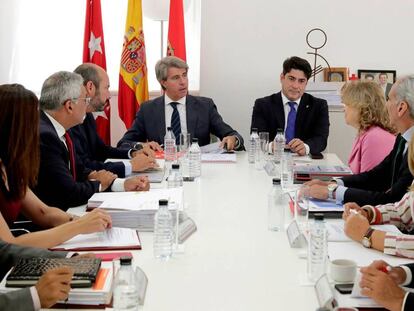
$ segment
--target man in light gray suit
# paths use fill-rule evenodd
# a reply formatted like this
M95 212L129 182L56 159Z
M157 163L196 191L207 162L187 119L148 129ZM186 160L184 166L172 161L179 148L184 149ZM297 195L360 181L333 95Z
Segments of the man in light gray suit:
M37 310L50 307L60 300L64 300L67 298L73 273L71 269L66 267L50 270L42 276L35 286L14 291L4 294L0 294L0 310L27 311ZM2 279L11 267L21 258L43 257L52 258L64 258L68 254L65 252L52 252L45 250L9 244L0 239L0 278Z
M223 121L212 99L204 97L194 96L188 95L188 65L182 60L173 56L169 56L158 61L155 68L157 79L166 93L162 96L154 99L142 104L137 114L134 122L132 126L125 134L118 144L118 147L125 147L130 148L134 143L138 142L155 141L162 145L167 127L171 126L176 138L181 133L190 133L192 138L198 138L199 145L202 146L210 143L210 134L217 136L220 140L223 147L225 143L228 150L244 150L243 139L240 134Z

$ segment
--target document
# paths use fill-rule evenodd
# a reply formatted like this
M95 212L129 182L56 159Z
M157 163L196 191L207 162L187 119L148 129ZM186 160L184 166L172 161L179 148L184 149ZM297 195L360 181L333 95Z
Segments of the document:
M64 250L69 251L94 250L125 249L141 249L141 245L137 231L132 229L124 228L112 228L101 232L86 234L81 234L51 249L54 250Z
M327 200L309 199L309 212L330 212L334 211L339 212L343 212L344 210L343 206L342 204L338 205L334 200Z
M214 162L219 163L217 162L230 163L235 163L237 162L237 158L235 153L202 153L201 156L201 161L204 162Z
M344 231L344 221L341 221L337 222L328 222L327 221L326 226L328 233L328 241L335 242L352 242L354 241L347 237ZM401 233L395 225L372 225L371 227L374 229L394 233L401 234Z

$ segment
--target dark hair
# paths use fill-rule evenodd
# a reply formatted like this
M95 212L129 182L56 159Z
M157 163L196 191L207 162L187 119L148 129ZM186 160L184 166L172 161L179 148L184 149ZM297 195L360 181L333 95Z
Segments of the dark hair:
M0 86L0 123L2 127L0 134L0 157L5 169L6 176L2 175L0 179L0 185L7 198L11 200L22 199L26 193L27 187L31 187L36 184L39 167L40 152L39 147L39 108L38 99L32 91L25 89L22 85L16 84L5 84ZM7 176L8 192L5 183Z
M311 76L312 72L312 71L311 67L308 61L299 57L295 56L292 56L284 61L283 66L283 75L287 74L288 73L293 69L299 70L303 71L308 81Z
M91 81L94 85L97 89L98 89L100 85L100 79L98 71L94 64L90 63L84 63L80 65L73 71L78 74L79 74L83 77L84 81L83 83L85 87L87 83L89 81Z

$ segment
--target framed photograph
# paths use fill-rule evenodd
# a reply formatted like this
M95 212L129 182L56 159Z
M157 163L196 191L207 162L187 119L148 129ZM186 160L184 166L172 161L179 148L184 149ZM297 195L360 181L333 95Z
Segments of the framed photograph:
M348 81L348 68L344 67L332 67L328 68L324 68L324 81L327 82L344 82Z
M382 70L362 69L358 69L357 74L358 72L358 78L361 80L371 80L376 82L380 84L388 83L392 84L395 83L396 79L396 71L394 70Z

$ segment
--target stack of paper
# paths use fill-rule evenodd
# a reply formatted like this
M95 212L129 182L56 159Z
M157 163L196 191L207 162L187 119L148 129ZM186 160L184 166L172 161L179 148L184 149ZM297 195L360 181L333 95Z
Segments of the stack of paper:
M87 234L80 234L65 242L51 249L55 250L78 251L109 250L141 249L141 245L137 230L125 228L115 228L115 227L104 231Z
M154 221L154 216L158 209L158 201L161 199L167 199L169 202L169 208L171 212L175 223L176 209L182 210L183 199L182 201L183 193L182 188L172 188L170 189L153 189L147 192L122 192L118 193L114 192L102 193L95 193L88 202L88 209L90 209L98 207L106 210L112 216L112 223L114 227L134 228L143 231L153 231Z
M216 142L208 145L203 146L200 148L202 153L201 156L201 161L204 162L210 162L219 163L217 162L227 163L231 162L233 163L237 162L237 158L235 153L232 151L227 152L227 151L222 148L220 148L220 142Z
M294 173L296 182L303 182L312 179L316 178L324 180L329 180L335 177L341 177L352 174L352 172L349 167L342 165L335 165L331 166L323 165L299 165L294 167Z
M58 302L59 305L65 305L69 306L78 305L100 306L109 305L111 301L112 295L113 275L113 271L112 262L102 262L101 268L98 274L96 281L92 288L79 288L71 289L69 293L68 299L65 303L64 301ZM12 291L19 290L19 288L11 288L5 286L7 274L0 284L0 293L4 293Z
M147 176L150 182L153 183L158 183L163 181L165 176L165 163L164 159L156 159L158 166L157 168L145 170L144 172L134 172L129 176ZM108 159L104 162L121 162L125 163L131 161L128 159Z

